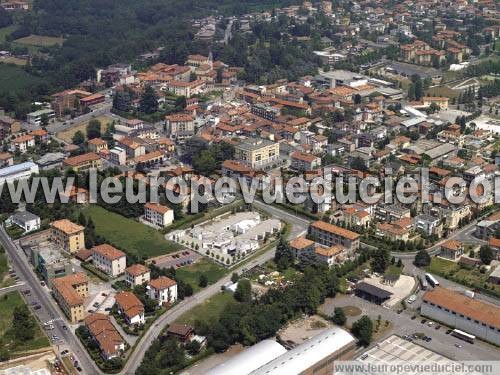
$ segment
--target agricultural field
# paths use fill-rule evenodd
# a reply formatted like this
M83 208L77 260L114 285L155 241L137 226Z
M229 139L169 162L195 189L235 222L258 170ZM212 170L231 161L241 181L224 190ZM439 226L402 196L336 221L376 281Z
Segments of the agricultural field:
M31 35L29 36L17 39L14 42L19 44L31 46L44 47L50 47L56 45L62 45L64 42L64 38L60 37L55 37L35 35Z
M2 59L0 59L0 62L2 62L6 64L11 64L20 66L24 66L27 65L27 60L12 56L7 57Z
M34 333L33 338L26 341L22 341L17 337L16 332L12 332L12 321L15 308L26 304L20 293L16 291L0 296L0 347L8 353L11 357L27 351L41 349L49 346L49 340L38 324L35 322ZM34 316L30 313L32 319L35 320Z
M90 120L89 121L85 121L77 124L68 129L62 131L57 134L57 138L69 143L72 143L72 139L75 133L80 131L86 136L86 128ZM104 133L106 129L107 125L108 125L114 120L110 117L106 116L98 116L92 120L97 120L101 122L101 132Z
M175 243L167 241L159 231L133 220L109 211L97 205L91 205L83 210L86 217L91 217L95 225L97 235L102 236L105 240L126 252L132 254L142 257L149 258L170 253L181 249L182 247Z
M425 93L427 97L428 96L445 97L451 98L457 98L459 94L459 92L449 88L445 86L437 86L427 89Z

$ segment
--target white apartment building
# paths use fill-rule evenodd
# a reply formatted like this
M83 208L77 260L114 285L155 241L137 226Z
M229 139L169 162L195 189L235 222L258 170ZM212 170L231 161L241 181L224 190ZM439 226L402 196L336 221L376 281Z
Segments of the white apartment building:
M169 304L174 303L177 299L177 283L173 280L167 277L162 276L156 279L151 280L148 285L148 295L150 298L158 301L158 305Z
M150 272L149 268L141 264L135 264L125 269L125 280L132 288L138 285L142 285L150 281Z
M151 203L147 203L144 207L145 211L144 216L144 220L156 226L161 227L165 227L171 224L174 220L174 214L173 210L168 207L159 204Z
M94 266L108 275L114 277L124 273L126 266L126 254L110 245L104 244L92 248L92 259Z

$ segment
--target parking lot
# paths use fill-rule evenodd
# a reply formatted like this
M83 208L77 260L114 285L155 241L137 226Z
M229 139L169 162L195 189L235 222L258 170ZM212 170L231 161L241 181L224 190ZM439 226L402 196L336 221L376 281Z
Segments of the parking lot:
M164 268L177 268L191 264L195 262L201 256L196 253L190 250L183 250L178 252L153 258L148 261L152 263L159 267Z
M443 326L436 330L437 322L429 326L429 320L420 316L416 310L419 306L416 300L411 307L399 313L395 311L369 302L353 295L339 295L333 299L327 299L325 303L321 307L321 311L329 316L333 315L334 307L356 306L362 310L362 315L368 315L374 322L380 314L382 320L389 320L392 324L392 329L387 333L386 337L396 334L402 336L406 335L411 336L417 333L431 338L430 342L419 339L414 339L414 342L428 349L454 360L497 360L499 355L499 349L478 339L473 345L447 334L448 328ZM360 318L360 315L355 317L348 317L347 326ZM461 345L461 348L457 348L455 344Z

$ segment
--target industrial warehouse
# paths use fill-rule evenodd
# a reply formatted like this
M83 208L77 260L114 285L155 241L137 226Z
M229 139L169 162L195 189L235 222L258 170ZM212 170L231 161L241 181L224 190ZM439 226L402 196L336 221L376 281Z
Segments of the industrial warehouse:
M311 373L320 374L333 374L334 361L348 359L354 354L355 340L348 332L340 328L332 328L326 330L288 351L280 344L271 340L265 340L253 346L207 372L207 375L263 375L274 375L307 374Z

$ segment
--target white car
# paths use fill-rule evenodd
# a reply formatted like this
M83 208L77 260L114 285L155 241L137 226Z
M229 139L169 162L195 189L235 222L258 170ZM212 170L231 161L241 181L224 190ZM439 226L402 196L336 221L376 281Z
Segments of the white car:
M428 323L429 328L430 327L434 325L434 321L433 323L432 321Z

